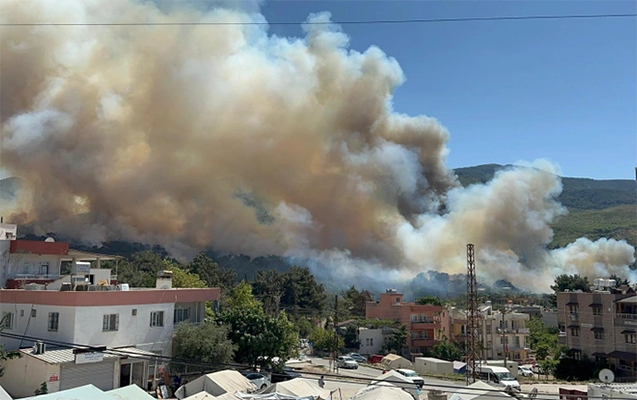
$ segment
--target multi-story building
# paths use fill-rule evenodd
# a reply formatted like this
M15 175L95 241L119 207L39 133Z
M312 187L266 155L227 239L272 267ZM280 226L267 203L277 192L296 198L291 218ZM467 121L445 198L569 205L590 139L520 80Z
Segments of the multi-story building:
M162 270L158 275L155 289L130 288L126 283L115 284L110 268L92 268L89 262L79 262L66 243L50 241L31 241L15 239L16 227L3 224L0 228L0 270L4 280L0 286L18 280L20 289L0 289L0 320L2 331L0 340L8 350L26 349L38 341L49 342L49 351L58 351L54 348L75 345L136 349L145 354L171 356L174 326L181 322L200 323L205 318L205 302L219 302L220 288L188 289L172 289L171 273ZM124 359L113 368L108 366L114 385L130 383L130 376L118 375L113 371L143 371L143 376L151 378L154 374L155 367L160 368L164 363L142 367L131 365L131 360ZM89 363L81 365L86 384L104 372L104 363ZM60 264L66 258L72 261L72 276L61 275ZM32 360L49 358L37 354ZM101 256L83 254L85 258ZM92 262L98 266L100 258Z
M573 350L575 357L593 357L599 360L607 360L618 376L627 377L636 377L637 349L636 331L637 327L637 297L634 289L626 287L617 290L610 285L603 287L599 287L591 292L563 292L557 294L558 312L558 322L560 331L565 332L560 338L560 343Z
M502 310L493 310L491 304L481 308L481 318L483 354L487 359L498 360L507 359L526 363L529 359L528 337L531 331L525 326L530 318L529 314L514 312L508 309Z
M366 303L366 318L373 318L391 320L407 325L410 333L408 344L402 354L411 358L421 355L436 344L435 333L441 328L440 317L441 307L429 304L423 305L403 301L403 295L392 289L388 289L385 293L381 293L379 301Z
M437 333L436 339L441 341L445 339L456 344L463 346L467 338L467 316L466 311L453 307L445 307L440 314L441 328Z

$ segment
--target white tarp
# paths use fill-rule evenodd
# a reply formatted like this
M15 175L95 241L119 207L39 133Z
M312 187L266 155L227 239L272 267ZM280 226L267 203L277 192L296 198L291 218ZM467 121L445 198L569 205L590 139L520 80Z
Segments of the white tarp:
M233 394L227 393L220 396L214 396L206 392L200 392L196 394L195 394L184 399L185 400L237 400L237 397Z
M405 368L410 369L414 366L410 361L405 358L395 354L389 354L381 359L381 364L387 369L396 369Z
M254 392L257 387L241 374L239 372L231 370L225 370L205 375L192 381L187 384L182 386L175 392L175 396L179 399L183 399L201 392L205 392L215 396L220 396L228 393L233 394L237 392Z
M510 398L506 393L499 388L494 387L481 381L478 381L464 388L459 388L448 400L468 400L477 399Z
M108 395L116 399L123 400L150 400L155 399L145 391L135 384L132 384L127 386L104 392Z
M12 400L12 398L0 385L0 400Z
M373 385L383 386L387 386L389 384L405 390L412 394L415 398L419 398L421 391L415 383L409 378L393 370L377 376L375 380L371 382L369 386L375 386Z
M319 387L317 382L319 381L302 378L295 378L290 380L273 384L273 385L258 392L260 394L278 393L281 394L302 397L310 396L316 399L328 400L330 397L330 391Z
M361 389L349 400L414 400L413 395L401 388L386 383L380 386L369 386Z
M313 400L317 399L313 396L306 396L302 397L277 393L252 394L241 393L237 393L236 396L241 399L246 400Z

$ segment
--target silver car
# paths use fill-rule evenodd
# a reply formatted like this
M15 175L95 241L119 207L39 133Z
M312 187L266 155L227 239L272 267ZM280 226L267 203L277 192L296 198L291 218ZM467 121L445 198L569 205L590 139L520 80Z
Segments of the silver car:
M358 369L358 364L353 358L346 356L340 356L337 361L337 365L339 368L350 369Z

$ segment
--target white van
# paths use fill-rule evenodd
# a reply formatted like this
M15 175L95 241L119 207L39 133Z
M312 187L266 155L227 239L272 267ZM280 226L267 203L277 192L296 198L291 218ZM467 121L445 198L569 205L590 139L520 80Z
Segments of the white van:
M508 369L504 367L484 365L480 367L479 374L479 379L484 382L499 386L507 387L511 387L519 391L520 389L520 383L516 380Z

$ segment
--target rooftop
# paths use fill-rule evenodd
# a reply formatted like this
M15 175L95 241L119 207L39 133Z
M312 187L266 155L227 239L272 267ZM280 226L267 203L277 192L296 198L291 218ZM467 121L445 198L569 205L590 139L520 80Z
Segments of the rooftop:
M32 348L27 348L25 349L20 349L21 353L40 360L49 364L59 364L75 362L75 355L72 348L48 350L40 354L34 354ZM118 348L108 349L109 353L103 353L103 358L106 359L133 358L137 357L144 358L157 356L154 353L138 349L134 347L122 347Z

